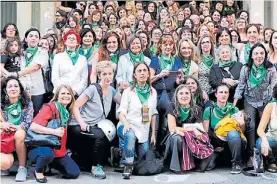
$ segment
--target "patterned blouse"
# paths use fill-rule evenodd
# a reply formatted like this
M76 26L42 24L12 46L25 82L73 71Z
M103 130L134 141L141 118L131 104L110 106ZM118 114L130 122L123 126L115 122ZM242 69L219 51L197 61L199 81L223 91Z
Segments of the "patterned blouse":
M203 62L202 61L199 65L198 76L198 80L201 86L202 90L206 91L206 92L210 91L211 87L209 84L210 70L210 69L205 66Z

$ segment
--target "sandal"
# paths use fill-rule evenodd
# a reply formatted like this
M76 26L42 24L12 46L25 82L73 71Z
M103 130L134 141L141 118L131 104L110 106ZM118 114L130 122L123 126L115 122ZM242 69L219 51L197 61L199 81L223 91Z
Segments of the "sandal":
M267 170L269 172L273 173L277 173L277 167L275 163L272 163L268 165Z

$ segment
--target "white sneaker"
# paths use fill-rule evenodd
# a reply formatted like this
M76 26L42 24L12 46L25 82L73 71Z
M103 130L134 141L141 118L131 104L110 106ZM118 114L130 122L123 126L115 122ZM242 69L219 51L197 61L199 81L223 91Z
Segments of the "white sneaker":
M9 174L9 170L1 170L1 176L8 176Z
M26 181L27 177L27 169L25 167L21 166L19 166L18 171L16 175L15 181L17 182L21 182Z

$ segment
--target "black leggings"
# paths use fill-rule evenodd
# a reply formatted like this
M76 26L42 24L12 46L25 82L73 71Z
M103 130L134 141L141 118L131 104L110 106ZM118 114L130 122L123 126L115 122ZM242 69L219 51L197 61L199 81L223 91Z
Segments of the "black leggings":
M33 103L34 113L34 117L36 116L43 105L44 101L44 94L40 95L33 95L32 94L31 99Z
M71 149L73 156L74 161L78 164L82 165L86 168L90 168L91 166L95 166L98 164L102 164L103 158L105 154L105 148L108 142L108 140L105 135L101 129L95 126L91 126L90 129L90 134L83 134L79 125L68 126L68 140L67 144L69 149Z

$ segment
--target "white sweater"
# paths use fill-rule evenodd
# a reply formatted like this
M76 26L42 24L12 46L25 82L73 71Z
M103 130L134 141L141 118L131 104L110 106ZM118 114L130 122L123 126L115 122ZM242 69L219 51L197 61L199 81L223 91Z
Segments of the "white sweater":
M79 95L85 90L88 84L88 70L87 61L85 57L86 56L79 55L78 61L77 61L75 65L73 65L71 60L69 56L68 56L66 52L56 54L53 61L52 74L52 80L54 87L54 91L56 91L57 87L63 84L67 84L68 85Z

